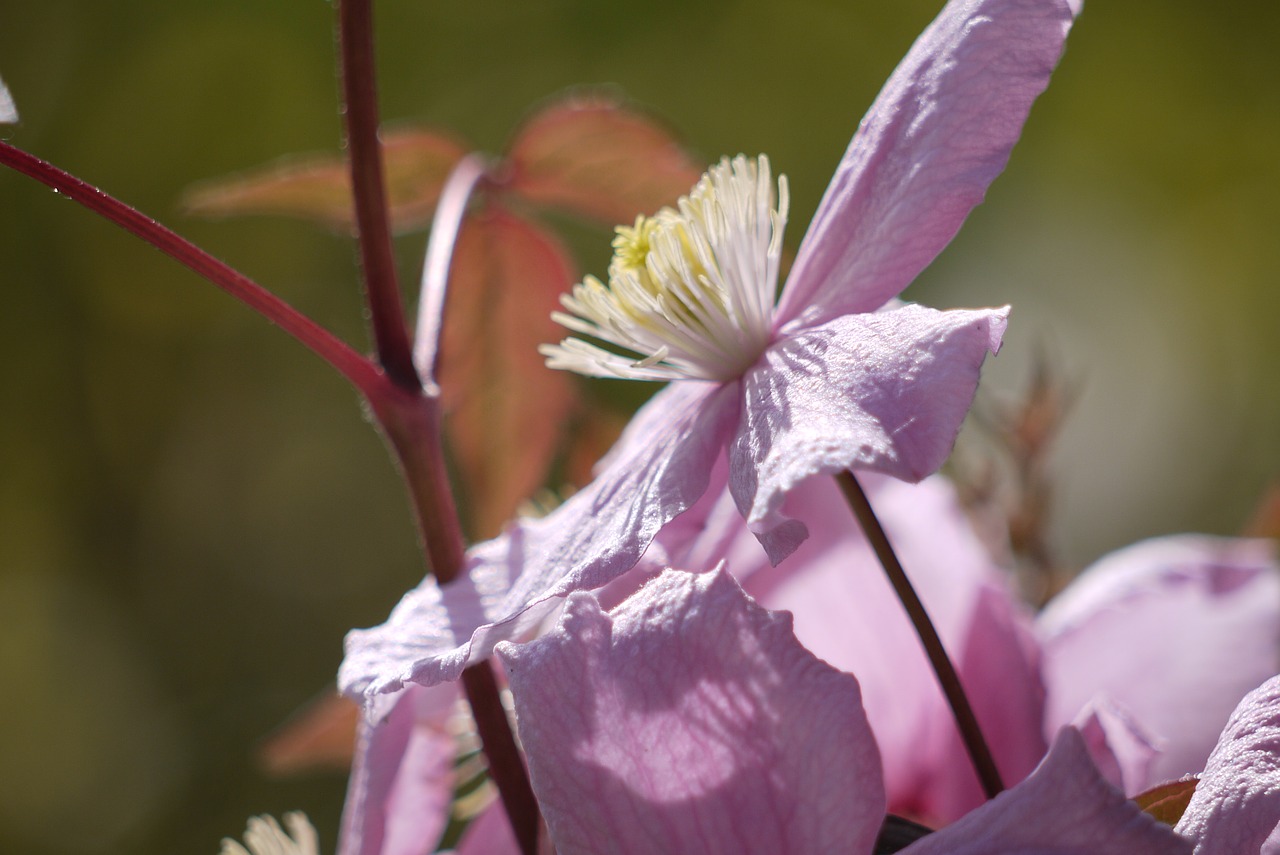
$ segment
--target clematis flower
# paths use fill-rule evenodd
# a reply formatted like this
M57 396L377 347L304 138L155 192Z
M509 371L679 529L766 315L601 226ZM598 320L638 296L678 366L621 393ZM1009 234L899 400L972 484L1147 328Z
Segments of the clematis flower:
M1034 99L1045 88L1077 9L1066 0L951 0L896 69L850 143L809 228L776 307L773 302L787 201L785 180L774 186L767 159L721 161L677 207L620 230L608 286L589 279L566 300L563 324L632 353L624 356L573 338L549 349L551 364L588 373L672 381L635 418L590 484L544 520L525 523L470 552L468 576L442 590L430 579L408 594L382 627L350 634L340 679L345 691L370 695L456 678L466 665L488 655L495 643L527 633L569 592L600 587L634 567L657 534L707 493L718 494L726 483L742 515L775 564L807 537L805 524L781 512L786 493L813 476L857 467L916 482L936 469L947 455L973 396L981 364L1000 345L1008 309L944 311L890 303L945 246L1004 165Z
M667 571L608 614L590 593L573 593L555 630L530 644L499 646L513 688L520 733L552 842L559 854L610 853L871 852L884 817L885 799L877 748L861 706L858 681L819 660L796 640L787 614L768 612L753 603L725 571L699 574ZM1047 851L1096 855L1191 852L1172 830L1147 817L1098 775L1078 733L1067 727L1039 769L1027 781L949 827L903 849L912 855Z
M250 818L244 837L248 848L229 838L222 841L221 855L319 855L319 846L316 832L303 813L293 812L284 815L287 833L274 818L267 816Z
M955 664L1005 782L1020 782L1035 766L1061 726L1076 724L1107 779L1131 795L1201 769L1233 707L1255 685L1280 670L1280 573L1271 543L1187 535L1149 540L1108 556L1079 576L1037 620L1017 599L944 478L937 475L915 486L885 477L866 477L863 484ZM982 803L983 793L919 644L859 527L852 521L833 482L817 478L790 493L783 510L812 522L815 534L787 561L775 568L736 513L731 496L705 497L671 533L664 532L637 571L650 575L661 571L660 561L678 566L712 566L721 561L763 606L793 612L797 637L816 655L859 678L868 718L880 744L890 811L935 826L951 822ZM601 600L616 602L620 595L606 588Z

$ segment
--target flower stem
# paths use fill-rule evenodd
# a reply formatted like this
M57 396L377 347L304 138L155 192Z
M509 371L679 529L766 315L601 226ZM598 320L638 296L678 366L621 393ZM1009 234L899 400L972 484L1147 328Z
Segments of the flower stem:
M845 470L835 477L855 516L862 527L894 590L904 607L919 637L956 721L961 736L987 798L993 798L1005 789L1002 779L962 686L958 675L925 608L904 570L864 491L852 473Z
M404 388L419 389L419 379L413 365L410 342L397 280L384 182L380 140L378 136L378 111L373 40L372 0L338 0L340 58L346 139L353 189L357 230L366 294L379 361L392 381Z
M255 282L154 220L90 184L22 150L0 140L0 162L52 188L162 251L276 324L331 365L367 397L375 397L386 382L376 366L331 333Z
M431 373L421 377L415 367L396 276L378 130L378 113L371 0L338 0L339 42L346 135L365 288L379 360L391 381L405 394L369 400L394 449L412 499L430 568L441 585L458 577L465 567L465 552L458 515L444 464L437 390ZM501 700L491 662L485 661L463 671L462 680L488 764L522 853L536 855L540 818L537 802Z

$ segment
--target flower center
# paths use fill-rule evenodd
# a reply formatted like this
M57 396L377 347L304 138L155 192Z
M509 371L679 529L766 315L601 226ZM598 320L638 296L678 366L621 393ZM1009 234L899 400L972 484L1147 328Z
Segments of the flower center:
M620 348L621 354L574 337L539 348L549 367L571 370L585 375L650 380L697 379L723 381L738 376L760 356L770 338L782 239L790 199L785 176L778 176L776 198L766 156L752 160L740 155L732 160L723 159L705 173L689 195L651 217L638 217L633 227L617 227L607 286L591 275L560 300L567 312L554 312L553 319L572 331Z

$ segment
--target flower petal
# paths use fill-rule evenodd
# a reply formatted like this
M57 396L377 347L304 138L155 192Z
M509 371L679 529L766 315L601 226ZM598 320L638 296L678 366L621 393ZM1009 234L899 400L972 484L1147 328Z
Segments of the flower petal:
M634 566L662 526L694 504L707 488L708 481L738 413L737 384L672 383L639 412L594 481L545 518L520 522L503 535L468 551L468 575L442 588L430 576L406 595L383 626L349 632L339 682L343 692L371 695L397 691L408 681L428 685L456 678L466 666L487 657L497 642L516 638L534 628L557 604L554 600L573 591L601 587Z
M1275 677L1247 695L1235 710L1211 755L1190 802L1176 829L1196 842L1196 855L1274 855L1280 851L1280 677Z
M0 80L0 124L12 124L17 123L19 119L15 104L11 95L2 80Z
M1025 855L1036 852L1057 855L1191 855L1191 846L1166 826L1146 815L1097 773L1080 733L1065 727L1058 735L1047 757L1026 781L994 799L947 828L933 834L903 850L903 855Z
M1105 697L1101 697L1085 707L1072 724L1082 733L1094 762L1100 772L1111 784L1127 794L1137 794L1143 792L1152 776L1150 770L1154 758L1159 755L1160 747L1148 733L1124 711L1118 708Z
M1280 669L1280 582L1269 542L1186 535L1148 540L1112 554L1085 572L1052 602L1038 620L1038 630L1045 648L1045 678L1050 697L1046 725L1049 729L1073 719L1084 705L1102 695L1118 706L1162 744L1162 753L1154 759L1148 780L1133 782L1138 790L1200 770L1236 703L1252 688Z
M725 552L728 567L743 580L744 588L767 607L792 611L799 640L820 657L859 678L867 713L882 753L890 811L936 825L953 821L984 800L972 766L957 738L954 722L914 630L833 480L815 477L789 493L782 512L809 524L815 535L777 568L770 568L757 545L741 525L738 543ZM1043 696L1029 618L1022 614L1001 572L974 531L947 481L937 476L915 485L870 473L859 478L959 672L1004 778L1018 782L1036 766L1048 745L1041 734Z
M744 402L737 436L730 447L731 489L752 530L763 536L787 524L779 510L786 492L810 476L853 468L870 469L915 482L934 472L946 458L971 403L985 355L997 349L1007 321L1008 309L941 311L910 305L884 312L846 316L778 341L742 379ZM787 552L761 537L776 564Z
M1074 12L1064 0L952 0L920 37L888 81L849 145L802 243L775 318L778 328L795 319L809 327L846 313L873 311L903 290L948 243L1006 163L1034 99L1043 91L1061 54Z
M527 645L500 647L515 699L520 734L553 843L561 855L581 853L870 852L885 811L878 754L862 711L857 682L820 661L795 641L789 615L767 612L750 601L724 571L700 574L668 571L608 615L585 593L571 595L557 631Z
M378 722L363 719L343 817L338 855L426 855L434 851L448 821L453 794L455 745L445 726L457 703L457 691L451 684L431 688L409 687L397 696L388 717Z

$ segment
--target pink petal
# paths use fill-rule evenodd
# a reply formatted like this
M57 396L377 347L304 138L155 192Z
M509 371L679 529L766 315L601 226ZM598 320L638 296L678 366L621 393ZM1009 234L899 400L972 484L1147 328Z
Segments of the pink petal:
M343 817L338 855L425 855L434 851L447 823L453 795L455 744L445 725L459 698L454 686L450 685L430 688L410 687L397 696L388 716L379 722L363 719Z
M459 841L455 855L520 855L520 848L515 840L510 821L504 811L500 802L495 802L487 808L469 825Z
M608 615L585 593L571 595L557 631L524 646L500 646L514 693L520 734L553 843L560 854L591 853L869 852L883 817L884 803L878 754L862 711L857 682L820 661L796 642L788 615L767 612L753 603L723 570L701 575L669 570Z
M11 95L4 84L0 79L0 124L12 124L17 123L19 119L15 104Z
M833 480L818 477L801 483L784 501L784 514L807 523L815 533L789 558L773 568L727 493L709 494L664 529L637 570L661 572L651 553L673 566L712 566L723 560L747 592L767 607L792 611L797 637L813 653L859 679L867 713L883 757L890 812L917 817L931 825L952 821L982 801L982 793L956 736L953 721L915 634ZM916 485L869 473L859 476L972 694L979 720L990 735L997 763L1008 783L1019 781L1035 767L1048 747L1042 735L1043 696L1038 667L1038 652L1029 623L945 480L936 476ZM601 594L601 601L617 602L638 585L632 573Z
M1274 855L1280 851L1280 677L1275 677L1248 695L1235 710L1211 755L1190 803L1176 827L1178 831L1196 842L1195 855Z
M846 313L873 311L903 290L951 240L973 207L981 201L990 182L1003 170L1034 99L1043 91L1059 58L1074 12L1063 0L952 0L918 40L887 82L847 149L804 239L781 300L775 322L780 327L795 319L809 327Z
M950 826L904 849L902 855L1030 855L1036 853L1059 855L1191 855L1191 846L1168 828L1145 814L1097 774L1083 739L1076 730L1065 727L1055 740L1048 756L1028 779Z
M1222 539L1189 535L1150 540L1111 554L1084 573L1050 604L1037 622L1045 649L1045 675L1050 698L1046 724L1049 729L1070 720L1090 701L1101 696L1123 709L1163 746L1146 781L1136 782L1137 790L1200 771L1233 707L1252 688L1280 669L1280 581L1268 542Z
M779 512L785 494L809 476L854 468L874 470L915 482L936 471L948 455L974 394L982 361L997 349L1007 321L1007 309L944 312L911 305L879 313L845 316L778 341L742 379L744 403L737 435L730 449L731 489L752 530L764 536L789 523ZM761 537L776 564L787 551Z
M1159 754L1160 748L1157 742L1122 710L1117 708L1104 697L1086 707L1072 724L1080 731L1085 740L1094 763L1106 780L1126 794L1135 795L1147 790L1153 761Z
M576 590L599 588L633 567L662 526L694 504L704 491L738 412L738 386L691 383L671 384L639 412L595 480L546 518L521 522L499 537L470 549L468 576L441 588L430 576L406 595L383 626L349 632L339 682L344 692L371 695L397 691L408 681L428 685L457 678L465 666L488 657L495 643L516 638L532 630L557 604L554 600Z
M727 555L729 569L744 579L744 588L766 606L794 612L797 636L812 652L859 679L869 720L881 748L890 810L935 825L951 821L982 802L982 792L957 737L953 720L913 628L833 480L819 477L803 483L786 498L784 513L807 523L815 533L792 557L772 569L745 531ZM961 675L1003 775L1012 784L1033 770L1047 746L1041 734L1043 703L1037 651L1029 633L1029 619L1021 612L946 481L938 476L915 485L871 474L858 476Z

